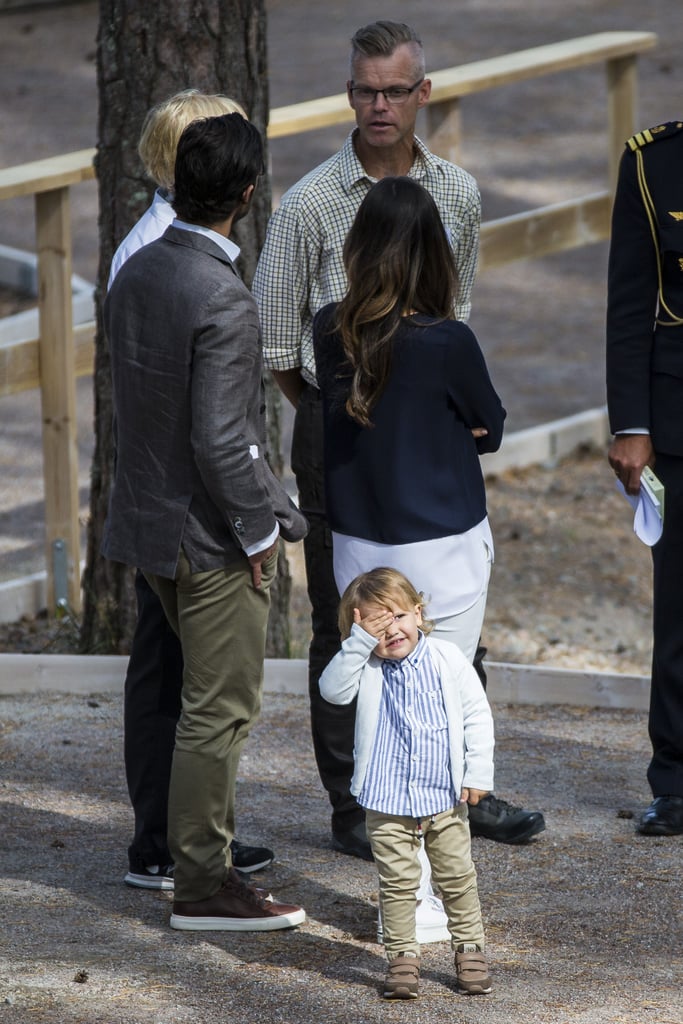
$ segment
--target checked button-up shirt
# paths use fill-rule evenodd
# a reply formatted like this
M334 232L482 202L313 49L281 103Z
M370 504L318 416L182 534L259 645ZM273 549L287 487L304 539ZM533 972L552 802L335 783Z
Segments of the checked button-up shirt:
M258 304L263 332L265 366L272 370L286 370L301 367L303 377L311 384L316 384L312 329L314 314L327 303L339 301L346 291L346 280L342 258L343 243L361 202L375 181L367 175L355 152L352 132L340 151L305 176L284 195L278 209L272 216L254 279L252 289ZM457 165L433 155L416 136L414 162L409 174L430 192L439 210L451 244L460 284L460 292L455 312L458 319L467 321L471 306L471 293L477 265L481 203L477 185L473 177Z

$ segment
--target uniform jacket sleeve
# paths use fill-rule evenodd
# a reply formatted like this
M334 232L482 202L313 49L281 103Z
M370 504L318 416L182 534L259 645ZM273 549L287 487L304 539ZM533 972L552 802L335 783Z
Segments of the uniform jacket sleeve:
M608 275L606 368L608 408L612 432L630 428L649 428L651 424L650 395L651 358L658 286L656 251L638 184L636 154L628 150L622 155L613 210Z

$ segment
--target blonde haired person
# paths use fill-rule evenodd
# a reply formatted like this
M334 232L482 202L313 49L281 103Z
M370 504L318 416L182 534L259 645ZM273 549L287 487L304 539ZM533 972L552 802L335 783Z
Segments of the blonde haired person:
M467 803L475 804L493 788L493 722L489 706L474 667L454 643L428 637L432 625L424 617L424 599L402 572L382 566L356 577L343 593L338 614L343 646L319 679L322 697L334 704L347 705L357 698L351 791L365 811L367 832L379 874L380 904L388 966L382 996L391 999L417 998L421 950L416 937L416 906L421 874L419 851L423 847L441 890L454 955L458 989L472 995L489 993L492 986L484 953L485 941L468 825Z
M108 285L109 289L122 264L138 249L159 237L171 223L175 216L171 201L173 190L176 153L178 142L185 128L195 120L237 112L246 119L247 115L237 101L220 94L205 94L196 89L188 89L177 93L153 107L146 116L137 149L147 175L157 186L152 203L118 247L112 261Z
M161 604L140 571L136 575L138 618L132 644L124 691L124 757L128 789L135 816L135 833L128 851L129 869L125 876L125 883L138 888L174 890L174 867L167 843L167 815L169 783L177 723L181 709L183 661L179 640L166 619ZM172 201L177 146L184 129L196 120L233 113L247 117L239 102L220 94L206 94L192 88L177 93L151 108L144 121L138 148L146 173L157 186L152 203L117 249L112 262L108 285L109 289L124 263L139 249L161 237L176 217ZM273 860L274 852L265 846L249 846L234 839L230 843L233 865L244 873L266 868Z

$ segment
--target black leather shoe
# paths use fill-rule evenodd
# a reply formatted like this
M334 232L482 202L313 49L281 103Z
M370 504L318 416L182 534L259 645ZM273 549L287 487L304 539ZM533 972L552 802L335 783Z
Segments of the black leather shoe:
M655 798L642 815L636 830L641 834L666 836L683 834L683 796L660 796Z
M364 822L360 822L349 830L334 830L332 836L332 848L340 852L366 860L372 861L373 857Z
M471 836L479 836L503 843L514 844L524 843L545 829L545 821L542 812L530 812L489 794L476 805L468 807L468 812Z
M250 846L233 839L230 844L231 855L233 867L241 873L249 873L261 870L269 866L275 857L271 848Z

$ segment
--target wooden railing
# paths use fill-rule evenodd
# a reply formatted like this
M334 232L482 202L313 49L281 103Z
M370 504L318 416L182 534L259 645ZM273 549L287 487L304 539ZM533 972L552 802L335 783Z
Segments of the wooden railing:
M48 601L51 611L61 599L76 611L80 606L75 377L93 372L94 322L72 327L70 203L70 188L94 176L94 150L89 149L0 171L0 200L34 195L39 292L39 337L0 348L0 396L40 387L42 402ZM656 47L658 37L650 32L603 32L430 73L433 91L426 111L429 147L438 154L458 162L462 136L460 111L463 98L479 92L546 75L603 62L607 74L606 179L609 187L601 192L482 224L480 258L481 270L527 257L536 257L602 240L608 236L611 196L625 139L636 129L637 55ZM280 138L354 121L345 93L279 108L271 111L268 138ZM55 550L66 566L66 595L56 597L54 582Z

